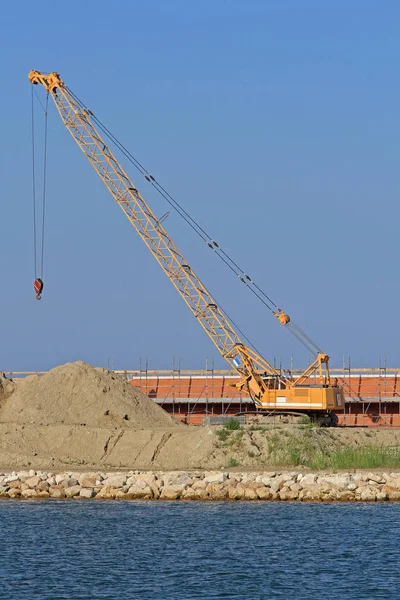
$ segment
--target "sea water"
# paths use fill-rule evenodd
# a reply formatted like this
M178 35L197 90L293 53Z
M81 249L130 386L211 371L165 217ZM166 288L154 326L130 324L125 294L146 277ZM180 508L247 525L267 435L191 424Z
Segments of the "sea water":
M138 599L142 600L191 599L328 599L365 600L400 598L400 504L384 504L233 502L141 502L74 500L70 501L0 501L0 598L35 600Z

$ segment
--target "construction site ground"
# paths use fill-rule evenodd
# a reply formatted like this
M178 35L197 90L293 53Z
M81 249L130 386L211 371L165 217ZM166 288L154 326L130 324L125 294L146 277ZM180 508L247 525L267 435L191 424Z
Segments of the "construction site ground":
M323 458L342 455L345 448L356 455L358 451L385 453L388 467L400 466L400 430L392 428L369 429L365 428L318 428L307 425L288 425L246 426L236 430L225 427L188 425L178 422L139 390L111 372L93 367L82 362L75 362L57 367L42 376L33 375L15 383L1 377L0 396L0 470L13 470L27 468L52 470L69 469L89 470L126 469L151 470L234 469L258 470L281 467L311 468L330 464Z

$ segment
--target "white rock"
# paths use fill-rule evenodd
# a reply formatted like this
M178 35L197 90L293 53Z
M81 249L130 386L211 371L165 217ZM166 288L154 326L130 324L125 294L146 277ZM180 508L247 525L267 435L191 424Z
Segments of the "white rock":
M312 473L308 473L308 474L302 476L300 482L303 486L303 487L309 485L314 485L316 482L317 477L316 475Z
M161 493L161 498L170 499L175 499L182 495L182 494L186 488L186 486L182 485L172 485L170 486L166 486L162 488Z
M134 484L126 491L130 494L134 495L138 498L143 497L152 497L153 493L152 489L148 486L142 487L140 487L135 484Z
M25 498L31 498L36 496L37 494L37 492L35 490L31 489L26 489L22 491L21 492L21 496Z
M335 486L339 488L346 489L348 485L352 482L350 474L345 474L341 475L324 475L318 477L318 484L326 484L331 486Z
M114 488L119 488L125 485L125 484L127 480L127 476L122 474L117 474L115 475L111 475L102 481L102 485Z
M266 486L270 486L271 484L271 477L267 476L260 476L256 477L256 483L261 483Z
M93 489L89 488L82 488L79 493L79 496L83 498L91 498L95 496L95 493Z
M207 485L204 480L205 479L201 479L194 482L191 487L193 489L205 489L206 485Z
M212 474L211 474L204 478L204 480L206 484L211 483L222 483L226 481L228 477L227 473L223 472Z
M183 485L186 487L192 483L192 479L186 471L182 471L180 472L174 472L166 473L163 478L163 483L164 487L168 487L176 485ZM138 475L137 478L137 483L139 486L139 480L144 476ZM151 481L146 481L146 477L144 480L145 485L149 485Z
M281 489L283 481L278 478L273 480L272 481L270 485L271 490L276 493Z
M97 474L91 473L83 473L79 478L79 485L84 488L93 488L96 484L97 478Z
M155 485L156 483L156 476L152 473L141 473L137 475L137 482L142 481L143 481L149 486ZM183 479L180 483L187 483L187 480L192 481L192 479L189 475L189 474L185 473L185 477Z
M244 475L243 476L241 480L241 481L244 485L255 482L256 478L255 474L251 473L249 473Z
M81 489L79 485L74 485L76 486L73 486L65 488L65 495L68 497L74 497L79 495L81 491Z
M32 477L36 475L36 471L34 470L29 470L29 477Z
M368 501L375 501L376 499L376 491L368 488L363 488L360 495L361 500Z
M17 481L19 478L17 474L13 473L5 477L4 482L8 483L13 481Z
M350 491L355 491L358 487L359 486L355 483L350 483L349 485L348 483L347 489Z
M30 488L35 488L42 480L40 476L36 475L36 476L28 478L25 482L29 487Z
M303 488L302 484L297 482L290 485L289 489L293 492L300 492Z
M367 476L366 480L369 482L373 482L377 484L382 484L386 483L386 479L375 473L369 473Z

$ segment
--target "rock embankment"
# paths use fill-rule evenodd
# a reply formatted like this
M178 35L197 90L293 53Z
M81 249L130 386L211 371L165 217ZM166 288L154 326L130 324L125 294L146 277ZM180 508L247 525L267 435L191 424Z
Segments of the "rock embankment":
M73 472L55 473L30 470L10 473L0 473L0 498L45 499L59 499L74 498L170 500L238 500L305 501L400 501L400 472L392 473L372 473L361 472L333 474L329 473L271 472L244 473L224 471L184 471L162 472L155 471L105 472Z

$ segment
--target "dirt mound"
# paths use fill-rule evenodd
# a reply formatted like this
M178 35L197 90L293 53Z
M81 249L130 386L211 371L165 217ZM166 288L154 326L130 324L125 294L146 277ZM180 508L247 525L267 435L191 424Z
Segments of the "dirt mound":
M35 375L19 381L10 395L0 402L0 422L43 425L76 425L112 429L116 428L149 429L178 426L172 418L144 394L111 372L93 367L83 362L79 361L74 363L68 363L54 368L42 376Z
M13 393L15 389L15 385L12 380L9 379L5 374L0 372L0 402L4 400L8 397Z

